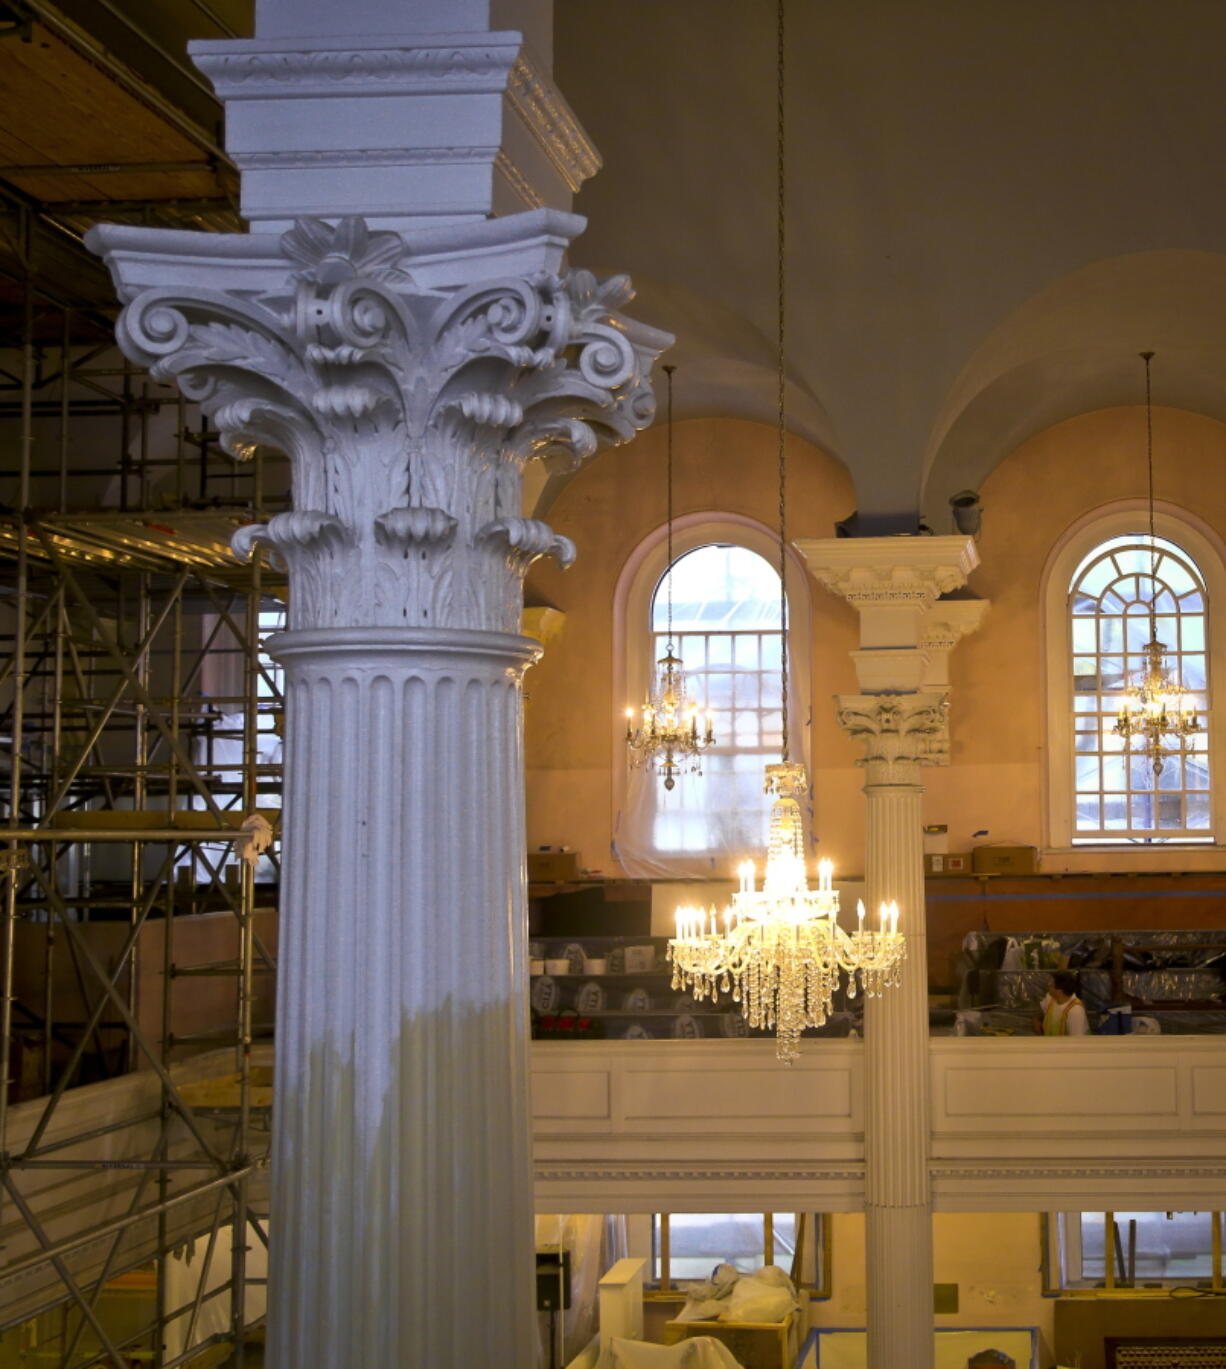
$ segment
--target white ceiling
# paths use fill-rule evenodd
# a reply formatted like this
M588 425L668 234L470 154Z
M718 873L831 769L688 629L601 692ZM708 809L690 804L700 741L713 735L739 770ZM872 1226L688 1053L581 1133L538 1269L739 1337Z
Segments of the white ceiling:
M1005 454L1041 428L1084 411L1143 399L1142 349L1154 349L1154 400L1226 418L1226 82L1226 4L1206 0L788 0L788 361L790 426L837 454L854 473L862 515L924 514L943 520L948 495L979 482ZM576 199L590 226L572 254L579 264L631 274L639 291L637 315L677 333L677 416L724 414L774 420L775 240L775 4L769 0L556 0L554 74L606 163Z

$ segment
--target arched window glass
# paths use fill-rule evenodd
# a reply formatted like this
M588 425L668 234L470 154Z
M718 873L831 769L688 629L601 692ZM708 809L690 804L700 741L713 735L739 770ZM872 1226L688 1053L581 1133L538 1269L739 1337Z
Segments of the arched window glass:
M1075 820L1073 842L1211 841L1210 748L1208 715L1207 600L1203 577L1191 557L1171 541L1137 534L1114 537L1097 545L1077 566L1069 587L1074 748ZM1171 748L1157 777L1145 752L1114 731L1127 686L1141 682L1146 670L1145 647L1151 636L1151 624L1163 646L1170 679L1192 693L1203 730Z
M654 659L663 656L668 639L668 589L672 588L674 651L681 658L691 698L712 715L717 743L703 756L701 776L684 776L672 792L657 792L650 840L657 852L687 854L747 849L765 844L768 805L763 792L763 766L777 759L781 744L781 602L779 573L759 554L738 545L702 545L680 557L658 583L650 608Z

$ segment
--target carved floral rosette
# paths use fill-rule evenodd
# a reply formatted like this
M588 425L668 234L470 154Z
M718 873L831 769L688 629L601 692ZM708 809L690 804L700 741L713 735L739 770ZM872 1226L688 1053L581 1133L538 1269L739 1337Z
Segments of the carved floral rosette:
M139 291L121 315L117 336L126 355L162 379L173 379L215 422L226 450L241 460L262 443L283 450L291 460L294 510L238 531L233 544L240 557L266 543L289 569L292 627L391 626L518 630L524 572L536 557L550 554L569 565L575 550L571 541L521 513L522 467L533 457L563 466L580 463L603 445L626 441L655 416L650 367L670 339L620 313L633 294L625 276L600 281L584 270L492 279L449 290L417 288L405 264L409 248L396 232L370 232L360 218L335 225L304 219L279 239L286 266L284 288L266 293L159 287Z

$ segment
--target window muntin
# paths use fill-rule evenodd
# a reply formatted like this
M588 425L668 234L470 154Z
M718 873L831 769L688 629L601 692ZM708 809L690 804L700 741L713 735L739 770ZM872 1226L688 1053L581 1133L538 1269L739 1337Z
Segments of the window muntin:
M1159 639L1167 647L1166 663L1172 679L1192 692L1204 724L1208 704L1207 603L1203 579L1193 560L1171 541L1133 533L1098 544L1079 564L1069 586L1069 607L1074 743L1074 843L1212 841L1208 725L1168 756L1156 786L1147 756L1130 750L1113 728L1128 685L1143 677L1152 606Z
M702 756L702 775L682 776L675 790L656 792L651 842L657 851L691 854L748 848L764 844L769 810L761 785L764 765L777 758L781 745L781 607L779 575L761 555L735 544L707 544L680 557L658 583L651 607L652 658L659 660L668 642L668 588L671 580L673 603L673 648L682 661L691 698L712 715L717 743Z
M1058 1272L1054 1290L1074 1291L1139 1286L1197 1285L1218 1289L1222 1287L1220 1239L1215 1243L1214 1228L1221 1229L1221 1213L1206 1212L1084 1212L1058 1213L1049 1229L1055 1245L1050 1253Z
M829 1265L828 1232L823 1215L811 1213L657 1213L652 1215L652 1278L663 1292L680 1283L707 1279L718 1264L728 1263L745 1275L767 1264L775 1264L792 1274L797 1284L829 1295L825 1275Z

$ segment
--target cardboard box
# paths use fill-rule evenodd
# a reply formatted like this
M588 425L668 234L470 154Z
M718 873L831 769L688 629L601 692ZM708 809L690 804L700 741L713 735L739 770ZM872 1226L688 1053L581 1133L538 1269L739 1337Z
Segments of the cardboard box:
M1026 875L1037 873L1038 868L1038 851L1035 846L999 845L981 845L974 848L972 854L972 867L975 874Z
M929 853L924 856L925 875L943 877L971 875L972 871L972 861L970 853Z
M527 872L529 881L538 883L575 881L580 877L579 853L572 851L551 850L527 852Z

